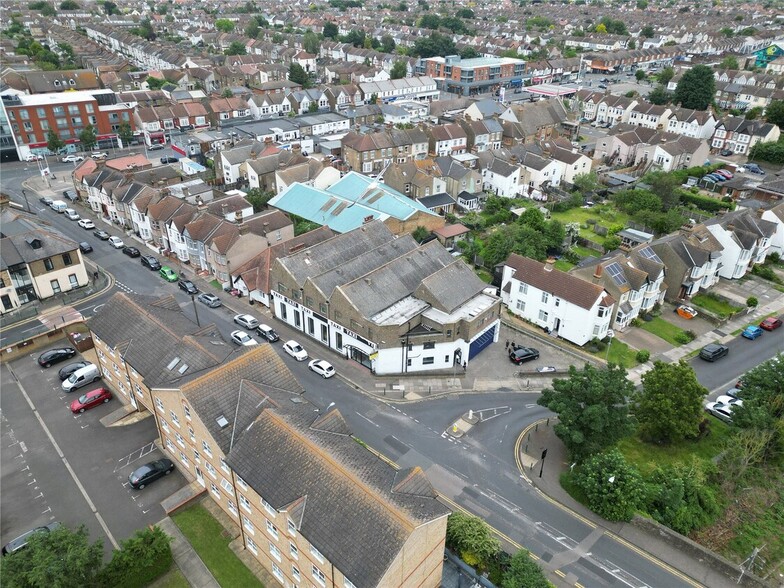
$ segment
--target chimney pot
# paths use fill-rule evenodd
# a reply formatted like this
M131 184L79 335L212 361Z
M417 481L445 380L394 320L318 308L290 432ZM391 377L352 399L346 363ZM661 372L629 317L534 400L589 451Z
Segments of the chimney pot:
M597 264L594 275L594 278L599 279L602 277L603 271L603 267L601 264Z
M546 261L544 268L548 272L552 271L554 267L555 259L551 257L549 257Z

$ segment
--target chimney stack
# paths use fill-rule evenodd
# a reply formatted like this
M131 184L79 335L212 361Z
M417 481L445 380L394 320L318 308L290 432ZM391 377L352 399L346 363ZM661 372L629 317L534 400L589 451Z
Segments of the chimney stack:
M594 279L597 280L601 279L603 272L603 267L601 264L597 264L594 274Z
M545 271L550 272L552 271L554 267L555 259L551 257L549 257L546 261L544 268Z

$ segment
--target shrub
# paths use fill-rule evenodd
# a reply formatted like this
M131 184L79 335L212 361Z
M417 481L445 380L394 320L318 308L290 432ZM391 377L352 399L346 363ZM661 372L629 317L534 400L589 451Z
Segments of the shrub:
M642 322L640 318L635 317L635 318L630 321L630 325L634 327L640 327L642 324Z
M171 538L158 527L154 526L137 531L133 537L121 543L121 549L114 552L111 560L100 573L103 585L121 588L143 588L165 573L171 566L173 559L170 546Z
M616 448L589 459L580 469L575 478L575 483L584 493L588 500L588 505L591 510L610 521L629 521L644 500L644 483L637 469L630 465Z
M709 212L717 212L727 208L734 209L734 203L726 203L716 199L686 192L681 192L681 201L686 204L692 204L701 210Z
M680 344L685 344L689 343L692 339L690 338L686 332L677 332L679 333L675 334L674 339Z
M777 276L773 269L769 267L761 265L755 265L752 269L752 274L767 280L778 284L782 283L781 279Z
M644 363L648 361L650 357L650 351L643 349L637 352L635 357L638 363Z
M753 308L758 306L758 299L752 296L748 298L747 297L746 304L748 307Z
M780 254L777 252L773 252L769 254L768 254L766 258L766 262L771 262L769 263L777 264L780 262L781 258Z

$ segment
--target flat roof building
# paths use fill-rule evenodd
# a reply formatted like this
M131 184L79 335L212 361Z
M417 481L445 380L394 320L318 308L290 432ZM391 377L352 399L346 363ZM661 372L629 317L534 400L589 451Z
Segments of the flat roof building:
M416 69L418 74L427 76L436 80L441 90L465 96L475 95L490 92L494 92L505 86L522 86L526 66L526 62L520 59L503 57L482 57L467 59L463 59L455 55L443 57L436 57L421 59L417 64Z

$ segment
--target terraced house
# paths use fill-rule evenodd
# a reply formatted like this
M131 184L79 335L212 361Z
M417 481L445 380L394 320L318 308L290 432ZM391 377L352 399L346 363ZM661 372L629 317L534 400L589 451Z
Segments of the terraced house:
M358 444L337 407L325 411L303 398L304 391L270 344L241 349L223 339L214 324L199 329L182 312L172 295L159 299L116 294L89 324L105 380L132 408L153 413L162 449L191 483L189 489L193 498L206 493L235 523L244 548L284 586L411 588L436 588L441 583L447 510L437 499L435 491L420 467L398 470Z

